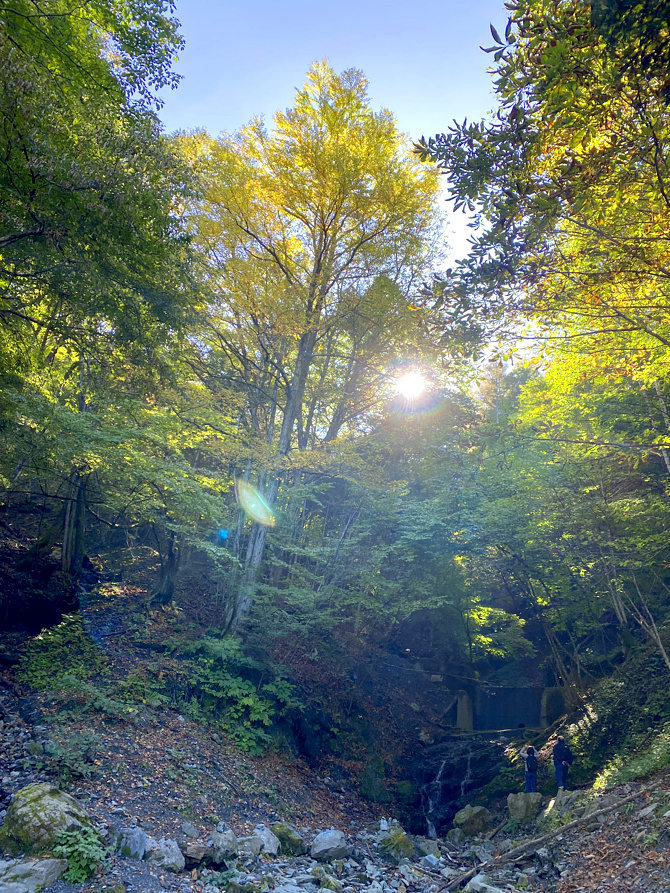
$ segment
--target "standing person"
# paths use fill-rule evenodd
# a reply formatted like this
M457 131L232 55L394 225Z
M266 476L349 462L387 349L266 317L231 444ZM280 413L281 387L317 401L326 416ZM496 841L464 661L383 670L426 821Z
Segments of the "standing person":
M525 765L525 793L537 792L537 780L538 762L536 752L532 745L528 745L523 747L519 754L523 758Z
M567 780L569 767L573 761L573 755L569 747L565 742L564 737L559 735L553 749L552 753L555 770L555 777L558 790L567 790Z

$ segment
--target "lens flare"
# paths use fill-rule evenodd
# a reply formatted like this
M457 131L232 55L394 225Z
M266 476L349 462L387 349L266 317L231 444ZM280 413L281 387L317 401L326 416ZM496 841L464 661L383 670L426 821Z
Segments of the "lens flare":
M236 483L236 493L238 502L245 512L251 519L264 526L270 527L274 527L276 523L275 517L271 509L263 499L256 488L247 482L239 479Z
M423 393L426 388L426 379L418 372L409 372L398 379L395 386L396 393L408 400L413 400L419 397Z

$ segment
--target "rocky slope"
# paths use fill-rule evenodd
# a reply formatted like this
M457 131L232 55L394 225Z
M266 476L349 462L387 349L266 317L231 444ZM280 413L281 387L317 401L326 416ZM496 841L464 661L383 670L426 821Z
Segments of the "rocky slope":
M592 792L564 796L549 804L541 824L516 827L502 811L489 816L482 832L463 839L459 832L437 841L409 837L380 815L381 808L360 799L344 782L313 774L302 762L283 756L250 757L227 744L220 735L173 712L141 711L130 721L111 722L90 713L69 721L70 752L62 740L54 751L52 704L44 695L19 697L11 685L0 688L0 767L4 815L13 795L28 784L48 780L71 790L115 853L108 860L103 874L75 886L60 879L47 888L52 893L157 893L161 891L249 893L274 890L278 893L317 893L319 887L347 893L438 893L467 884L470 891L497 889L584 893L609 890L670 891L670 777L661 774L646 785L627 785L606 793L607 801ZM165 862L142 860L118 853L120 839L161 840L176 841L186 863L169 870ZM293 825L306 843L307 854L290 856L243 842L278 822ZM319 833L331 827L341 831L345 847L325 857L311 848ZM207 865L213 842L227 830L237 839L238 855ZM25 888L0 882L1 893L24 893ZM593 810L605 804L610 811L596 816ZM523 842L530 844L525 851L512 850Z

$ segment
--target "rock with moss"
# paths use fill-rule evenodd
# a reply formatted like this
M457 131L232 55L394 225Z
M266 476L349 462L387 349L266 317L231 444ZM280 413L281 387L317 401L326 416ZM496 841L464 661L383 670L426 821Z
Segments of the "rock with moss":
M441 852L437 843L437 841L432 839L419 837L420 838L415 838L415 847L420 856L426 856L431 855L438 859L441 859Z
M61 877L67 868L67 862L59 859L48 858L37 860L18 860L0 861L0 891L6 891L6 893L36 893L53 884Z
M131 828L122 828L117 836L115 844L115 848L119 855L125 858L131 858L139 860L143 860L147 847L147 835L140 827L133 827Z
M55 786L47 783L33 783L18 791L9 807L0 831L0 847L6 852L13 855L21 853L33 855L45 852L53 845L56 839L62 832L84 827L90 825L90 817L83 807L71 796L58 790Z
M473 836L483 832L491 828L492 824L492 817L488 809L482 806L473 806L468 804L456 814L453 820L454 827L458 828L467 836Z
M280 852L284 855L291 855L296 856L303 855L308 851L303 838L293 826L283 823L276 823L269 826L272 833L278 838L280 845Z
M319 885L321 888L340 893L343 889L343 884L338 880L327 872L323 866L317 866L309 872L319 881Z
M399 827L392 827L389 831L379 838L378 848L381 856L386 859L398 863L404 858L411 858L414 854L414 844L410 837Z
M456 845L460 845L465 839L465 835L460 828L453 828L449 830L445 838L451 843Z
M508 795L507 804L510 820L516 820L522 825L530 823L534 821L539 813L541 805L542 795L534 791L533 793L512 793Z
M386 786L385 779L385 767L383 761L379 755L374 755L359 778L359 789L361 796L373 802L381 804L391 802L393 798Z

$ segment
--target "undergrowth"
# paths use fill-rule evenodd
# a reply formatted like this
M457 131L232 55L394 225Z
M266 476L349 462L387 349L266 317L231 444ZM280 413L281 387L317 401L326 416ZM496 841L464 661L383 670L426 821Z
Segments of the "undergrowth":
M52 628L44 630L37 636L32 639L18 667L17 676L19 680L28 683L32 688L43 691L53 691L58 689L63 675L86 681L101 671L104 665L104 658L98 647L85 630L81 614L74 614L64 615L61 622Z
M643 779L665 768L670 766L670 722L667 722L660 731L654 734L653 738L643 750L625 751L609 762L595 779L594 786L597 789L617 784Z
M60 784L66 784L84 778L90 778L95 774L96 766L95 759L98 747L98 737L91 732L75 733L65 726L57 726L51 729L49 740L44 749L44 753L31 758L32 765L39 770L47 770L58 777Z
M594 688L584 715L571 729L570 744L576 758L571 775L577 781L597 779L596 784L602 786L644 777L670 764L670 679L667 668L658 652L650 648L637 651L608 678L603 680Z
M70 883L80 883L101 872L104 866L109 854L98 833L90 827L82 827L73 830L62 832L56 839L56 843L53 849L53 854L57 857L67 861L68 867L62 878Z
M35 689L57 693L63 698L61 713L75 715L84 711L100 712L106 719L126 720L136 718L139 703L154 708L173 706L195 719L213 722L242 749L254 754L263 753L272 742L279 724L289 710L303 709L291 684L276 668L255 661L244 653L238 640L230 636L224 638L204 637L190 642L176 637L165 643L167 658L161 661L135 666L123 680L91 680L105 668L105 659L95 643L88 635L79 614L66 615L60 624L32 639L18 670L18 677ZM56 761L67 766L67 760L60 758Z
M182 709L194 718L205 718L215 721L226 734L242 749L260 755L272 742L272 728L290 709L302 707L294 694L293 686L277 673L270 675L268 669L245 655L238 641L231 637L220 639L205 637L190 643L172 642L173 652L179 659L173 670L172 685L176 687L175 695Z

